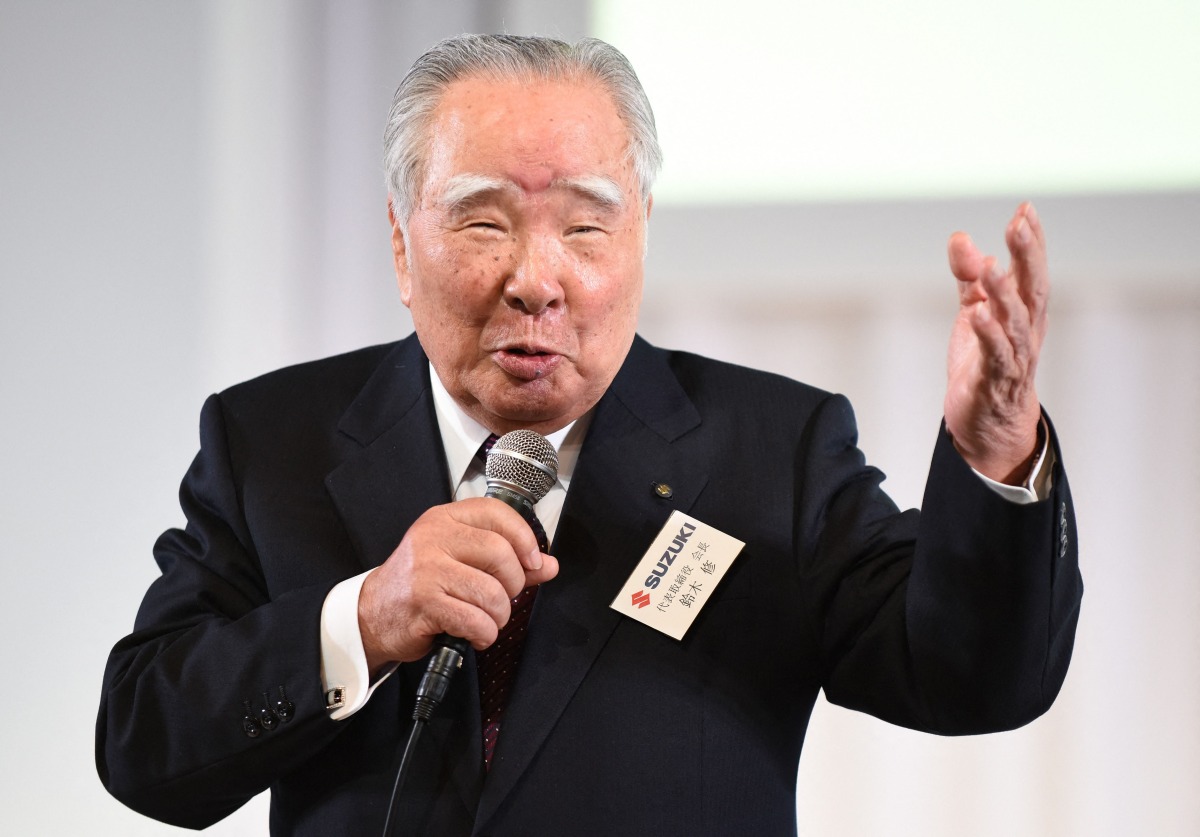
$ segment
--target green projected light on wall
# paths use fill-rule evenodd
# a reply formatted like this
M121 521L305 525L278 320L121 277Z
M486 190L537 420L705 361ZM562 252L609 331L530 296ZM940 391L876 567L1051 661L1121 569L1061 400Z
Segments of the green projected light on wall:
M594 0L593 31L628 54L653 102L667 160L655 199L667 203L728 203L1187 190L1200 188L1200 3L1195 0L1144 0L1139 4L1058 0L1008 0L986 3L957 0L844 0L840 3L789 3L754 0L715 3L692 0Z

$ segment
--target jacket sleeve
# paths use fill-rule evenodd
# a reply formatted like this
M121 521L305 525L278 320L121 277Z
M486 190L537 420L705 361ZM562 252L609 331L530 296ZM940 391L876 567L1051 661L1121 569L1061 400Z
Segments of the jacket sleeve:
M111 793L134 810L181 827L202 828L224 817L297 765L310 760L345 726L327 718L320 676L319 612L332 582L278 592L269 589L247 524L232 466L221 397L213 395L205 405L201 420L201 449L185 477L179 492L187 528L163 533L153 550L162 574L147 591L132 633L114 646L106 668L96 733L96 760L101 779Z
M1082 593L1071 497L1056 436L1051 432L1056 458L1051 496L1034 504L1018 505L999 497L980 480L958 454L943 426L936 443L921 512L898 513L879 487L883 475L863 463L851 408L844 398L835 395L819 407L808 429L813 456L805 462L809 516L798 523L798 539L824 661L823 686L830 701L908 727L945 734L970 734L1016 728L1048 710L1062 685L1069 662Z

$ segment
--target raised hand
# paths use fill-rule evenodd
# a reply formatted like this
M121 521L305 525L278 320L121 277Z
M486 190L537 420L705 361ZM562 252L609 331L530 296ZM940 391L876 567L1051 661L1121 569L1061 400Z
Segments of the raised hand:
M950 237L948 249L950 267L958 282L960 306L951 337L948 358L948 382L944 411L947 428L960 454L977 471L1000 482L1016 484L1026 478L1037 443L1040 408L1035 386L1036 366L1047 328L1046 308L1049 286L1044 230L1032 205L1026 202L1018 208L1006 230L1006 241L1012 260L1005 270L994 257L983 254L966 233L958 232Z

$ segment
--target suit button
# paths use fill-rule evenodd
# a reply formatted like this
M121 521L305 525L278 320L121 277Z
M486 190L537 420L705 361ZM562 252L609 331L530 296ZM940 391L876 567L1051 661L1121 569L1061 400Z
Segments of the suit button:
M259 722L264 729L269 731L274 729L279 723L279 719L269 707L269 699L267 693L263 693L264 703L264 707L258 711L258 718Z
M244 707L246 712L241 721L242 730L246 736L253 739L259 737L262 731L258 720L254 715L249 701L244 701Z
M673 489L669 484L663 483L653 483L652 490L656 496L663 499L670 499L673 495Z
M293 703L287 699L284 688L281 684L279 688L280 699L275 702L274 708L274 712L281 722L287 723L294 716L295 708Z

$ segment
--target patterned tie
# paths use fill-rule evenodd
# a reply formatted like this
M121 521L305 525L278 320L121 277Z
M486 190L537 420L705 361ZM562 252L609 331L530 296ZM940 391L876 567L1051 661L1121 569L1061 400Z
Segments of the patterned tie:
M486 770L490 767L510 689L518 666L537 589L535 585L525 589L511 600L511 615L509 621L500 629L497 641L487 649L476 654L480 691L483 734L483 753ZM546 533L536 515L530 512L527 519L538 540L539 548L544 552L548 550ZM499 436L492 434L484 443L477 455L484 460Z

